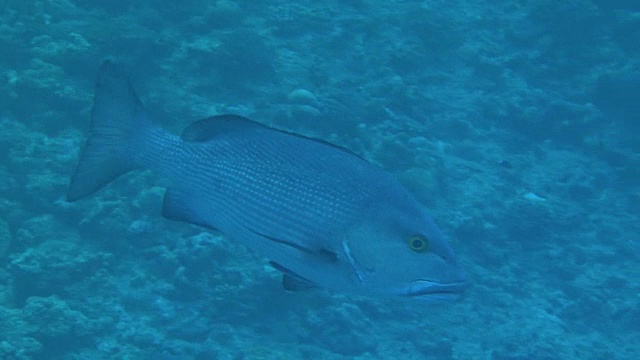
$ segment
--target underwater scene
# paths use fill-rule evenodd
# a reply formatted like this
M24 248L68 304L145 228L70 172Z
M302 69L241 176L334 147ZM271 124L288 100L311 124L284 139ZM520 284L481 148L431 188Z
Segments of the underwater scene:
M3 0L0 13L0 359L490 359L640 359L640 2L633 0L500 1L322 0L195 0L191 1Z

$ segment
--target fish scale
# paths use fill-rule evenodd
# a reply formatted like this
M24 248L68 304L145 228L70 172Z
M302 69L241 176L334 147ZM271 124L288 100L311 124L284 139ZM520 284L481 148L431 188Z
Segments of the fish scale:
M317 187L313 187L311 180L305 183L283 176L278 176L278 168L270 169L277 172L264 174L264 167L252 168L248 166L232 165L232 167L220 168L219 177L229 177L227 182L232 187L228 189L233 192L234 202L238 210L245 211L251 209L262 221L267 221L275 217L274 222L285 228L298 228L302 230L312 228L314 223L318 223L317 219L324 213L332 214L337 213L346 215L345 197L324 192ZM238 163L256 163L249 160L234 160ZM260 181L255 181L255 177L259 177ZM339 212L338 208L344 210Z
M321 237L326 229L326 223L334 223L345 222L349 207L347 194L339 189L330 192L317 185L315 179L286 176L291 171L300 176L301 167L296 164L265 158L258 154L267 154L272 146L256 149L257 145L253 142L253 149L248 149L233 143L232 139L216 144L205 145L198 149L193 144L183 143L157 129L152 129L145 137L148 148L141 151L149 157L139 161L145 166L153 169L169 178L174 178L180 174L189 174L190 181L180 186L190 188L190 192L207 194L208 204L217 211L246 213L244 221L238 221L244 226L264 233L273 232L287 236ZM191 159L171 166L171 159ZM159 150L170 145L174 149L171 153ZM210 226L217 228L222 227L212 218ZM212 191L210 190L212 181L218 185ZM212 156L220 160L210 162ZM239 148L244 150L242 152L232 151ZM227 208L221 208L220 204L225 204ZM220 143L227 149L221 148ZM234 206L227 206L233 202ZM317 220L323 218L324 222ZM286 161L292 160L285 157Z

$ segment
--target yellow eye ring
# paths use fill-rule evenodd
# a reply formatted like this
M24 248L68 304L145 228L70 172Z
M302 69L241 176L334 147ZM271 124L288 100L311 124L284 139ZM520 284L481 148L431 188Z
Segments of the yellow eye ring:
M416 235L412 235L408 240L408 245L411 250L418 253L422 253L428 251L429 249L429 244L427 239L423 235L417 234Z

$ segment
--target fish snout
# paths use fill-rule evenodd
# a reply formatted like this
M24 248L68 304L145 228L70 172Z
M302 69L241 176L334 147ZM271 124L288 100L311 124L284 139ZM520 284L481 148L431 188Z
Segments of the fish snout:
M469 285L466 279L464 277L459 280L446 283L423 279L414 281L405 289L404 296L428 300L434 300L440 302L459 301L462 299L464 291Z

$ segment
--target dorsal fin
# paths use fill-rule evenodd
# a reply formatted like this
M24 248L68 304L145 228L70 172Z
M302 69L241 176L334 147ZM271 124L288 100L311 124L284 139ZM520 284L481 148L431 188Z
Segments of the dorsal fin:
M290 135L330 146L344 152L357 157L366 162L367 160L350 150L341 146L333 144L323 140L302 135L287 131L281 130L264 125L247 118L238 115L230 114L222 114L209 117L195 122L186 127L181 134L181 138L186 141L199 142L206 142L211 140L220 135L234 133L240 133L244 131L255 130L266 130Z
M247 118L238 115L228 114L217 115L196 121L185 128L181 134L181 138L186 141L205 142L210 140L222 134L245 131L249 129L269 129L268 127Z

